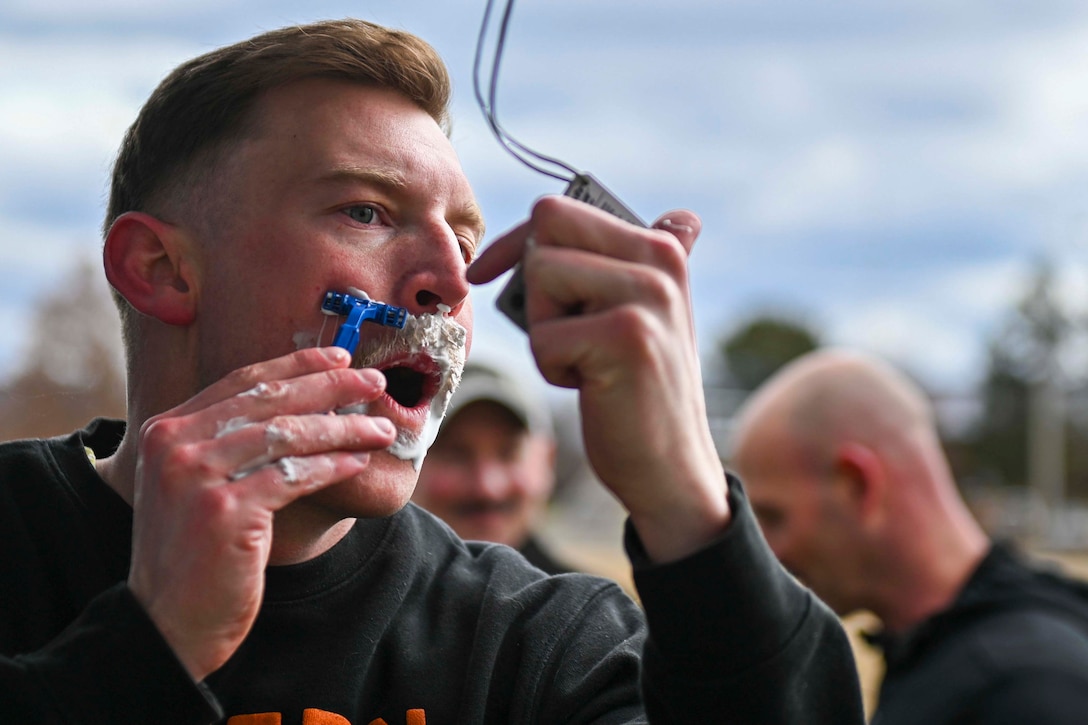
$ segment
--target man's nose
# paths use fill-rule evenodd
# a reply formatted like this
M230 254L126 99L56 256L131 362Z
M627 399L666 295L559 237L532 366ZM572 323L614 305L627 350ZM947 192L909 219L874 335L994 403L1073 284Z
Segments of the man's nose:
M465 275L467 265L460 243L452 229L442 221L424 225L419 231L410 249L405 249L404 254L412 255L401 296L413 314L432 313L448 307L451 314L456 314L467 300L470 288Z
M478 460L473 467L472 476L473 489L477 496L484 499L497 500L505 496L508 482L507 472L504 466L492 460Z

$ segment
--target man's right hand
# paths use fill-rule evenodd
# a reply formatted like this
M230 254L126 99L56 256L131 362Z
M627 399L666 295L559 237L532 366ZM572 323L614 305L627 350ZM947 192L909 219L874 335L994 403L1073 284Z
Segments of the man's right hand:
M264 572L271 551L273 514L302 496L360 473L368 464L369 451L384 449L394 441L395 430L388 420L361 415L329 415L328 411L378 398L386 384L379 371L350 369L350 355L338 347L308 349L235 371L178 407L149 419L140 430L138 459L135 472L133 553L128 585L197 682L223 665L241 644L256 617L263 594Z

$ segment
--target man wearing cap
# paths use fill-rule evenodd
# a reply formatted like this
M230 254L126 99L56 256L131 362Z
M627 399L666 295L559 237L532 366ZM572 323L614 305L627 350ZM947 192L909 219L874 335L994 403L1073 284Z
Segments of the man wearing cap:
M541 394L500 365L469 363L465 368L460 386L451 400L442 427L423 464L412 500L447 522L462 539L498 542L516 548L533 564L551 575L571 570L551 556L533 536L533 529L554 489L556 442L548 403Z

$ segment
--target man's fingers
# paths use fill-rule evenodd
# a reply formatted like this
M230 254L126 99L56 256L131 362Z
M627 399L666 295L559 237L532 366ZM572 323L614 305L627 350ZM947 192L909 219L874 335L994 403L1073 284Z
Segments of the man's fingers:
M531 217L531 237L536 247L556 246L576 248L620 260L656 266L669 263L678 256L686 258L699 219L691 212L674 212L669 224L686 231L682 241L675 233L663 234L660 227L645 228L631 224L609 213L573 199L560 196L543 197L534 206ZM676 246L678 240L690 244L678 253Z
M363 452L340 452L303 456L287 456L253 470L230 485L244 495L247 500L271 511L278 511L298 499L325 487L348 479L362 472L369 465L370 454Z
M354 414L344 415L327 415L288 416L275 417L261 423L244 425L232 430L226 430L214 439L201 444L204 465L232 479L237 480L268 464L290 457L301 457L334 452L363 452L383 449L391 445L395 437L395 427L386 419Z
M566 388L581 388L585 381L581 371L600 368L598 357L606 353L607 339L614 331L610 325L604 325L598 316L582 315L551 320L534 326L530 341L534 358L543 378L553 385ZM602 337L602 330L606 331Z
M667 309L677 301L670 298L678 288L668 275L653 267L608 258L595 254L567 248L550 248L540 251L526 271L526 309L530 324L573 315L590 315L626 304L636 304L640 309L653 310Z
M187 401L167 413L172 416L188 415L244 392L253 390L266 381L287 380L316 373L348 367L351 361L350 354L342 348L331 346L327 347L309 348L271 360L258 363L235 370Z
M661 216L653 223L652 228L667 231L675 236L689 255L701 230L702 225L701 220L697 215L690 211L681 209L671 211Z
M468 269L467 276L470 283L481 284L491 281L515 265L532 246L548 246L571 247L626 261L657 265L676 256L671 248L677 240L686 256L690 252L701 229L701 219L689 210L675 210L663 215L648 230L634 226L604 211L567 197L549 196L539 200L534 206L530 220L505 233L493 242Z
M473 284L483 284L491 281L515 265L522 257L527 244L530 230L529 222L525 222L503 234L486 248L468 268L466 274L468 281Z
M232 396L197 409L188 416L184 435L190 440L205 440L219 437L246 426L263 422L275 416L302 416L327 412L377 399L385 389L386 380L379 371L371 369L332 368L290 379L255 383L252 387L242 389ZM175 410L160 418L178 420ZM152 419L148 426L153 426L157 419Z
M276 416L302 415L324 413L360 403L372 402L385 390L386 380L382 372L372 369L337 368L290 379L261 382L213 406L206 411L216 429L205 431L207 435L222 435L222 425L230 426L233 422L261 421Z

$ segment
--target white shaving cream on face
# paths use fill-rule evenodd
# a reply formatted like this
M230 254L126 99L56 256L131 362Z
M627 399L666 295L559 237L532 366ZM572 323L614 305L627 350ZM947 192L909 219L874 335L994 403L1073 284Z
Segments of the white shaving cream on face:
M412 461L414 469L419 470L428 449L436 438L441 421L453 392L459 384L465 361L465 347L467 332L459 323L441 314L409 315L404 328L393 337L357 357L353 364L357 367L371 367L383 361L406 355L425 354L437 365L441 378L438 390L432 399L424 428L419 434L399 428L396 440L387 450L397 458ZM362 404L338 410L343 413L367 413L367 405Z
M410 315L404 330L412 343L414 352L426 352L439 367L441 378L440 386L432 401L424 429L418 436L406 435L404 431L398 431L398 439L389 449L392 454L405 460L411 460L415 469L419 471L427 451L437 436L440 424L453 393L459 385L465 362L465 346L467 331L460 324L440 313L417 316Z
M372 367L388 360L424 353L437 365L441 378L438 390L432 399L424 428L419 434L398 428L396 440L387 450L395 457L412 462L414 468L418 471L430 446L436 438L440 424L453 392L459 384L465 361L467 330L448 315L452 310L448 305L438 305L438 312L419 315L408 314L404 328L400 330L385 328L387 334L376 341L361 344L352 363L355 368ZM367 414L369 405L361 403L338 409L336 413L351 414ZM366 300L372 299L366 292L349 286L348 293ZM305 333L295 335L297 341Z
M318 346L320 335L316 335L311 332L298 332L293 337L293 341L296 350L299 350Z

